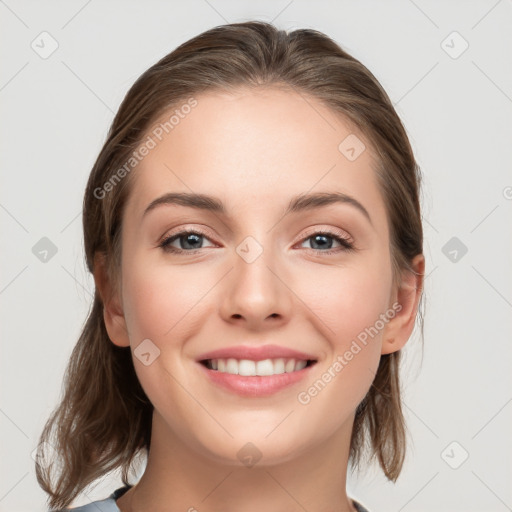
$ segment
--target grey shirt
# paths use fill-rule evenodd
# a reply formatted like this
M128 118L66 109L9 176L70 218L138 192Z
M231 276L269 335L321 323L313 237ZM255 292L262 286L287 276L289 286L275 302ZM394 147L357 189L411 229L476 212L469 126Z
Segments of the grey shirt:
M69 509L68 510L75 512L120 512L115 500L119 498L133 486L129 485L116 489L107 499L96 501L80 507ZM355 507L358 512L370 512L365 507L353 499L352 501ZM52 511L53 512L65 512L64 510L58 511Z

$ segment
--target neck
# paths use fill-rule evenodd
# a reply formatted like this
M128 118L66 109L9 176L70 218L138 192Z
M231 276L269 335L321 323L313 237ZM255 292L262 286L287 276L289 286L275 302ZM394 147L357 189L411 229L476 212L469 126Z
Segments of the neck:
M257 463L253 466L225 465L190 448L171 432L162 417L155 411L153 417L151 444L146 469L139 482L116 501L121 512L168 512L172 503L172 509L190 512L203 512L217 510L225 512L255 512L281 510L293 512L356 512L346 493L346 474L353 417L349 419L344 427L316 446L305 448L288 459L272 465Z

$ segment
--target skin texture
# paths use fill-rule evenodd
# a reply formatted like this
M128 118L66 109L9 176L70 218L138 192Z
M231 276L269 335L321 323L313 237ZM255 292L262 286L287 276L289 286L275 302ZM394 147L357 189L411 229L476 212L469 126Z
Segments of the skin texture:
M266 87L257 90L241 89L233 93L212 92L196 96L198 104L138 165L122 225L122 289L113 291L101 265L94 276L105 304L104 317L111 342L134 349L145 339L150 339L161 353L148 367L134 356L136 374L155 408L148 466L139 483L116 502L122 512L186 510L236 512L285 511L355 511L345 491L350 438L355 410L371 386L381 355L401 349L412 333L422 282L421 275L405 274L401 289L393 289L386 210L372 167L371 144L340 117L314 99L284 90ZM276 344L315 354L318 361L308 378L269 397L244 398L213 385L204 375L195 359L208 350L238 345ZM322 375L366 327L372 326L398 300L402 308L307 405L300 404L296 397ZM354 206L336 204L282 217L290 197L303 193L335 191L347 193L363 204L371 216L371 223ZM223 215L179 205L159 206L142 218L142 214L151 201L167 192L193 192L214 195L224 203L228 213ZM157 246L164 237L194 227L207 233L194 247L201 247L196 254L172 254ZM327 238L337 252L326 256L312 235L323 230L336 231L354 243L355 251L345 251L335 239ZM353 132L366 143L366 150L354 161L349 161L338 149L340 142ZM248 235L262 246L264 252L249 264L235 250ZM253 468L243 465L236 453L250 441L263 455ZM420 254L413 263L418 274L424 273L424 258ZM187 250L187 236L174 241L171 246Z

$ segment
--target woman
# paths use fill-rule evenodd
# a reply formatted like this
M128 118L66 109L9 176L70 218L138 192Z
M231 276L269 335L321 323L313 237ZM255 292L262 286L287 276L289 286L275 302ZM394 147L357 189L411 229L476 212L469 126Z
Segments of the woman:
M50 497L50 508L65 508L90 483L120 467L124 485L104 500L79 509L130 512L182 510L197 511L366 511L365 506L347 496L345 485L349 464L357 468L365 453L376 458L388 479L397 480L405 457L405 426L401 409L399 377L400 351L412 333L421 301L424 271L423 242L419 197L420 173L403 126L384 90L369 70L322 33L312 30L280 31L265 22L248 22L219 26L186 42L145 72L131 88L120 107L88 181L84 201L83 219L86 259L97 286L93 306L66 372L64 398L44 428L38 454L41 462L50 445L59 458L60 468L36 464L37 480ZM148 456L144 474L134 486L127 478L136 455Z

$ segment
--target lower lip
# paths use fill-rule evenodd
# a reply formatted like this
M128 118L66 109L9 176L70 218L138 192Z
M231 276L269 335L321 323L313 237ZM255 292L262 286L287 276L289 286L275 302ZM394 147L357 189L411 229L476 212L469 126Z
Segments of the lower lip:
M307 376L316 363L297 371L269 376L242 376L209 369L200 362L199 365L213 383L221 387L239 395L249 397L257 397L268 396L299 382Z

